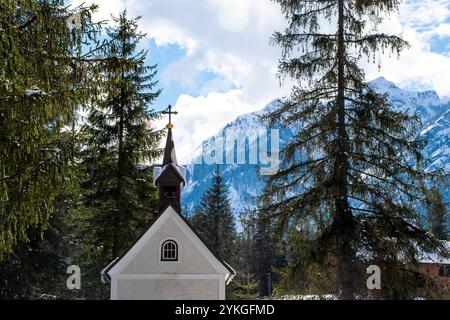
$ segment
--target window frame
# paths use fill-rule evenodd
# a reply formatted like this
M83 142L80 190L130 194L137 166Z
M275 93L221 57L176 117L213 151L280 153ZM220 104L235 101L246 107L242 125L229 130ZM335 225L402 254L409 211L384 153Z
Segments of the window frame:
M165 186L163 190L162 191L162 197L164 200L168 200L177 199L177 190L176 186Z
M444 277L449 278L450 278L450 266L449 264L445 264L444 267Z
M160 252L161 250L160 257L160 261L165 262L177 262L178 260L179 253L178 250L179 247L177 242L173 239L168 239L163 241L160 247ZM165 255L166 251L165 249L166 245L170 245L168 244L173 244L174 246L175 257L173 258L169 258Z

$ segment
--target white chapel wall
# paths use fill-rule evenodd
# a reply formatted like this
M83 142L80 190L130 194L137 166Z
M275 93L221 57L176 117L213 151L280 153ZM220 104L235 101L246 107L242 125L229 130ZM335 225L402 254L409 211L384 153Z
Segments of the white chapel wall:
M120 274L160 274L158 273L169 274L173 273L180 274L217 274L212 265L211 265L181 229L173 219L169 218L145 245L142 250L138 253L126 268ZM166 262L160 261L160 247L163 241L169 239L175 239L178 245L178 261L174 262Z
M224 286L223 282L218 279L118 279L117 289L117 295L116 299L123 300L204 300L215 300L225 298L220 296L222 287Z
M197 245L198 245L212 257L210 252L199 243L195 235L189 230L182 220L170 206L140 240L124 259L111 269L111 299L128 300L157 300L196 299L200 300L217 299L225 299L225 275L229 272L222 265L214 267L211 261L207 259ZM178 261L161 261L161 246L164 241L172 238L178 245Z

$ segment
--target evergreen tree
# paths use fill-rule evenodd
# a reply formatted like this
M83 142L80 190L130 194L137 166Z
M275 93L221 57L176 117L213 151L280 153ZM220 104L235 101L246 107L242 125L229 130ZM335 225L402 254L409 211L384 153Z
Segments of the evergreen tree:
M336 279L335 256L332 254L320 264L316 261L311 261L311 257L315 252L315 231L304 222L290 228L286 233L284 241L284 252L287 263L283 266L275 268L274 272L278 280L274 285L274 294L277 296L291 295L292 296L314 296L325 299L325 295L337 291L335 285ZM328 265L328 268L324 269L323 265Z
M272 271L285 266L285 255L281 240L273 233L276 232L273 224L264 220L264 218L260 217L258 210L253 210L246 213L245 224L243 223L244 230L250 227L253 233L248 239L252 247L252 254L254 261L252 262L255 266L252 272L254 272L259 283L259 291L261 296L267 296L273 292L272 284L277 282L279 280L277 274Z
M60 230L63 226L60 216L56 215L50 218L48 223L49 225L42 235L40 232L28 232L29 241L15 245L12 253L7 255L0 263L0 299L55 299L63 289L65 285L65 262L61 252L61 245Z
M246 293L253 295L254 288L246 288L247 285L250 285L256 282L256 292L255 297L259 296L259 284L256 280L257 276L255 273L258 268L258 255L255 236L256 234L256 227L254 211L244 210L246 211L240 213L240 223L242 227L242 231L237 235L236 244L236 258L233 267L236 271L237 275L229 287L228 294L229 298L234 299L248 299L253 298L250 296L246 297Z
M21 246L36 235L45 231L53 208L53 201L62 190L71 174L67 167L67 161L70 157L71 139L61 139L62 130L73 121L77 105L91 99L94 83L95 71L88 67L88 59L93 56L98 45L95 38L100 26L91 22L90 16L97 6L69 9L63 5L62 1L12 0L4 0L0 4L0 104L0 260L4 258L6 253L11 253L15 245ZM68 28L68 19L76 14L79 21L79 28ZM89 42L95 47L82 54L82 45Z
M77 209L80 198L79 188L77 179L72 178L66 186L63 192L56 196L53 205L53 209L48 221L46 228L42 233L35 229L30 229L28 233L29 241L15 245L12 253L6 255L0 263L0 299L60 299L81 298L82 296L79 290L68 290L66 286L66 280L68 276L66 272L68 266L74 264L79 266L80 260L73 260L79 247L75 240L72 224L77 225L80 220ZM76 169L68 167L71 171ZM73 162L70 166L74 166Z
M259 282L256 280L255 275L250 272L248 268L245 272L238 272L233 284L234 288L233 293L233 298L245 300L248 299L256 299L259 295Z
M90 255L94 263L89 265L92 280L91 293L85 293L89 297L104 296L104 291L97 292L95 284L99 285L99 271L115 258L127 250L157 213L157 195L150 171L144 165L156 159L160 154L158 147L163 131L154 131L150 124L158 117L150 107L161 91L154 89L157 83L154 79L157 71L155 66L145 66L147 51L137 49L137 45L145 35L137 31L139 18L129 19L124 11L118 18L112 18L117 26L107 29L109 40L103 51L107 61L104 66L103 77L99 94L102 98L93 108L83 129L83 134L86 138L83 159L86 180L82 183L85 193L85 204L87 216L85 246L91 248Z
M237 237L237 260L236 266L237 270L243 272L246 270L251 273L258 273L259 268L258 264L259 260L259 251L257 245L260 243L256 240L259 238L258 233L258 228L257 221L256 210L245 210L240 213L240 220L239 220L242 230Z
M408 44L399 37L376 32L376 28L384 15L396 10L400 0L313 0L309 1L277 0L288 22L287 30L274 34L274 42L282 47L282 58L279 65L280 75L291 77L296 80L289 99L278 109L266 115L265 119L272 123L280 121L286 125L300 124L301 128L292 141L287 144L282 153L283 163L281 169L268 179L268 184L264 193L266 221L273 221L283 230L288 230L305 221L314 225L315 235L309 245L307 261L320 264L323 272L328 268L336 270L336 291L342 299L350 299L367 293L365 267L375 262L379 264L384 278L382 289L385 298L412 298L416 289L423 282L415 266L420 250L434 251L440 244L420 226L420 208L424 207L424 185L434 179L433 174L424 172L421 150L424 142L416 139L418 117L394 110L384 95L377 94L365 80L364 72L358 65L362 58L375 61L377 52L389 52L397 54Z
M432 233L439 239L444 240L448 240L448 229L450 222L450 217L448 209L444 202L441 192L437 190L433 190L428 193L428 218L429 228Z
M240 223L242 230L237 237L236 260L233 266L237 271L237 280L231 287L232 295L237 297L242 293L241 282L251 274L251 280L257 282L258 296L266 296L273 291L273 285L279 281L279 276L273 271L285 266L285 254L282 246L272 234L273 230L272 226L264 223L260 219L259 212L256 210L245 210L240 213ZM245 277L241 279L240 275Z
M196 212L192 218L192 223L194 228L209 247L213 249L220 259L222 259L231 264L235 261L236 254L235 250L236 238L235 222L228 198L228 187L223 180L220 174L218 166L214 173L212 184L204 195L201 203Z

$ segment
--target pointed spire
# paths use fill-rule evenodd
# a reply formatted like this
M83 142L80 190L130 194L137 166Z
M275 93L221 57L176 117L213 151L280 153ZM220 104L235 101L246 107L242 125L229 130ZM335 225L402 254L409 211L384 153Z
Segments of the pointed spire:
M166 143L165 149L164 151L163 166L169 163L177 164L177 161L175 152L175 148L173 140L172 131L173 125L171 122L171 118L172 114L176 114L179 112L173 111L172 112L172 107L170 104L166 110L161 113L164 114L168 114L169 116L169 121L166 127L168 129L168 133Z
M172 163L177 164L174 141L173 140L172 130L169 126L168 131L168 132L164 153L163 162L163 166L169 163Z

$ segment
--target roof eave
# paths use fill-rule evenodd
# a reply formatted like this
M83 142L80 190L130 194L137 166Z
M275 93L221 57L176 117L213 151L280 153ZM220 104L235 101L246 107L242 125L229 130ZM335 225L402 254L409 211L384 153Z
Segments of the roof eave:
M119 257L116 257L113 261L108 264L101 272L101 281L104 283L110 283L111 281L111 277L109 274L109 272L119 260Z

